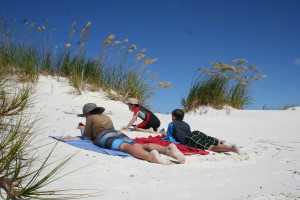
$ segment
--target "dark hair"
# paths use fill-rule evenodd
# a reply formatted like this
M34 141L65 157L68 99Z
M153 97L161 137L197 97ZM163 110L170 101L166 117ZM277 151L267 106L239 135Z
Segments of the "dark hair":
M136 105L134 106L139 107L141 105L137 104L133 104L129 103L129 105Z
M172 116L173 116L177 119L175 120L182 121L184 117L184 111L180 109L176 109L172 111Z
M101 114L100 110L99 109L95 109L89 112L91 116L92 115L97 114Z

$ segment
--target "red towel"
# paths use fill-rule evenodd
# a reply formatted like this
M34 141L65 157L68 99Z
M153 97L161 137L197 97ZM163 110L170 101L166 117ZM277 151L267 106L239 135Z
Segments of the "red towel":
M159 144L163 146L167 146L172 143L162 140L161 136L157 135L159 136L152 137L154 136L150 136L147 138L135 138L134 141L136 141L138 143L143 144L150 143L154 143ZM202 150L186 146L180 144L174 143L181 152L185 155L191 155L198 154L205 155L209 154L209 152Z

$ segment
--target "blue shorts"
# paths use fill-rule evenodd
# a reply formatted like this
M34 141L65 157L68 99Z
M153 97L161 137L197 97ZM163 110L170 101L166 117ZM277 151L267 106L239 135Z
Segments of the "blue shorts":
M99 146L103 148L114 150L119 150L121 144L124 143L135 144L136 142L123 133L119 131L106 131L99 137L98 142Z

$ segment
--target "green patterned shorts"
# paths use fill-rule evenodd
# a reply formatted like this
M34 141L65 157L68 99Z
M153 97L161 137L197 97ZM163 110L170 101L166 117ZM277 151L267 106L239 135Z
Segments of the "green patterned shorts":
M204 150L208 149L211 145L217 145L219 144L219 140L213 137L207 135L199 131L194 131L190 133L185 137L184 145L195 148L199 149Z

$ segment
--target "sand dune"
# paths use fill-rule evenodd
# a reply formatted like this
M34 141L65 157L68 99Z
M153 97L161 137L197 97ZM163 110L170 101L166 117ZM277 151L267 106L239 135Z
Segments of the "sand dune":
M188 113L185 118L193 130L200 130L207 134L242 146L249 154L243 156L232 153L216 153L204 156L195 155L186 157L186 164L167 166L151 163L133 158L126 158L116 157L79 149L60 142L55 151L53 159L61 159L73 153L78 152L75 158L62 173L66 173L74 169L83 168L53 183L48 187L64 189L68 188L95 189L99 191L100 197L84 199L103 199L107 200L128 199L132 200L163 199L184 199L188 200L209 199L253 199L257 200L276 199L300 199L300 108L283 111L275 110L237 110L233 109L220 111L208 109L206 113ZM47 136L59 135L80 135L76 127L79 122L85 122L84 118L78 118L76 114L81 113L83 104L91 102L106 108L105 113L112 118L116 128L121 128L127 124L132 115L124 103L106 99L103 93L87 92L80 96L74 94L73 89L62 78L59 83L54 77L41 77L37 87L36 102L32 111L35 116L46 116L39 125L42 131L37 139L42 139L39 145L55 141ZM157 114L162 123L161 128L166 128L171 119L171 115ZM131 137L146 137L150 134L135 132L125 132ZM41 156L51 147L46 147L41 152Z

